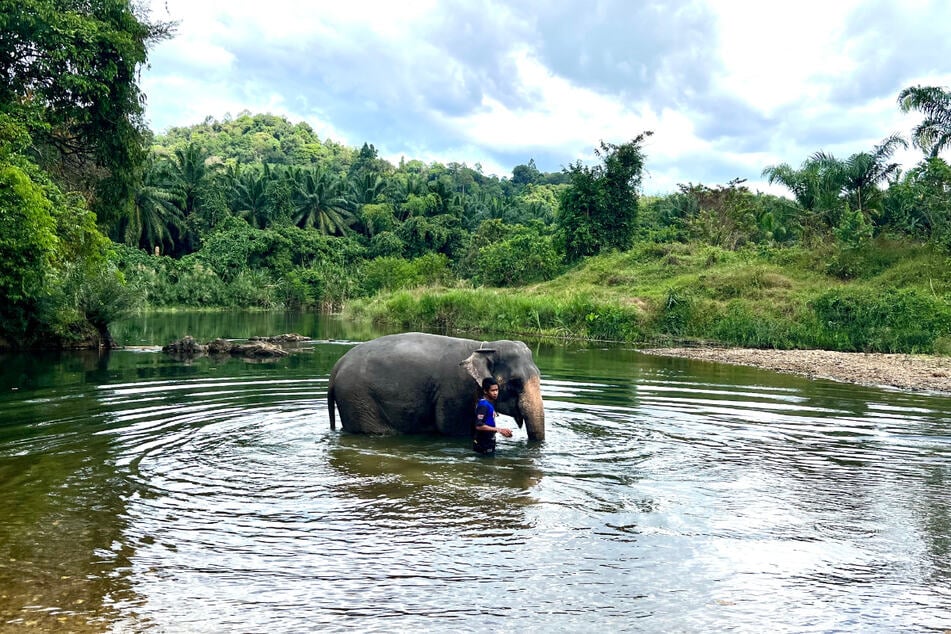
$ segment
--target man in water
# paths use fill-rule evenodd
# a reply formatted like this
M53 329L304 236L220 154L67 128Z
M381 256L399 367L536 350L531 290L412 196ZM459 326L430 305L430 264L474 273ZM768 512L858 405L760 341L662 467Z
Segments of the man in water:
M508 438L512 436L512 430L505 428L497 428L493 403L499 396L499 385L492 377L484 379L482 383L483 397L478 403L476 409L476 421L474 429L473 447L476 452L485 455L494 455L496 444L496 432Z

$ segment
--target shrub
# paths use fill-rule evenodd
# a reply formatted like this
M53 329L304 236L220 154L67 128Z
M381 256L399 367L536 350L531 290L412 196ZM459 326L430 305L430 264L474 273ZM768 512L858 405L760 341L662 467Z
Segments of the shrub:
M526 230L510 238L490 244L479 249L476 264L478 272L478 279L481 283L493 286L518 286L551 279L560 271L560 259L551 235L539 235L532 231Z
M936 342L951 333L951 307L946 303L916 290L884 290L873 288L868 290L853 289L829 291L816 298L810 305L817 321L816 345L823 348L851 351L930 353L934 351Z

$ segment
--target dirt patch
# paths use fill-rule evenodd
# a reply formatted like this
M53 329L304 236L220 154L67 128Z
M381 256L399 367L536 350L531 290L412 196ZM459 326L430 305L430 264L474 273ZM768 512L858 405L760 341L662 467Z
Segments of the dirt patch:
M686 358L748 366L780 372L866 385L886 386L915 391L933 391L951 394L951 357L942 357L923 355L837 352L817 350L768 350L737 348L661 348L640 350L646 354Z

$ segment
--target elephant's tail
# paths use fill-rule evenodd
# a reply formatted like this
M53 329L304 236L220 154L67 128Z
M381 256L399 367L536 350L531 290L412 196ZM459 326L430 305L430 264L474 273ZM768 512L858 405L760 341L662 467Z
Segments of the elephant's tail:
M329 414L330 426L331 430L336 430L335 417L335 404L334 387L332 382L328 389L327 398L328 410Z

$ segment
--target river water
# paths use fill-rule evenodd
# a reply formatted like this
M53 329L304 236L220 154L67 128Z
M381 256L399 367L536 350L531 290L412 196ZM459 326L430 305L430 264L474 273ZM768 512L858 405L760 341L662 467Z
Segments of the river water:
M359 437L330 431L324 395L331 366L353 343L381 334L326 317L262 314L150 315L119 326L116 334L127 345L161 344L188 333L202 340L297 332L316 338L285 359L268 363L208 359L180 362L152 349L114 351L110 354L7 355L0 363L0 631L237 632L381 631L658 632L945 632L951 627L951 397L845 385L711 363L650 357L623 346L529 342L542 373L548 436L544 444L528 444L523 430L504 440L493 460L472 455L465 440L424 437Z

